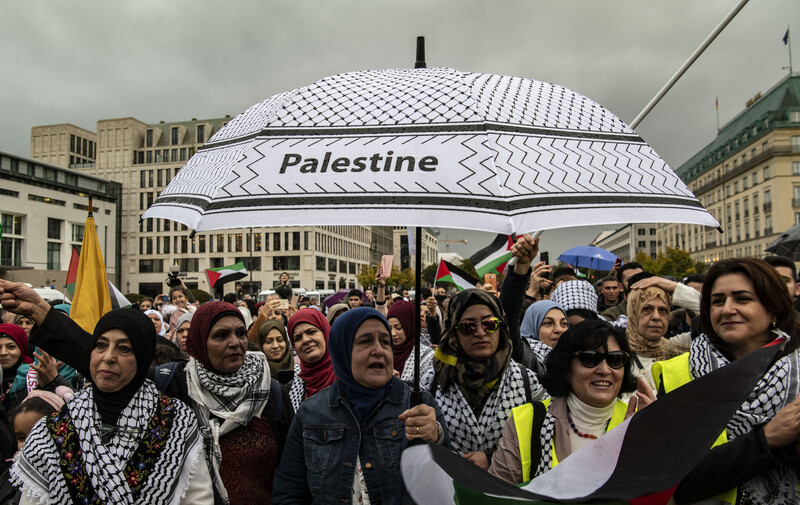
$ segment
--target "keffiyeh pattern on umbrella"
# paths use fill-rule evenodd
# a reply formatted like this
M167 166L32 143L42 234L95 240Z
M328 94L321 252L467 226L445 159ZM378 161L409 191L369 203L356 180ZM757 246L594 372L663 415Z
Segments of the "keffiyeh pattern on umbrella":
M560 227L565 223L590 224L629 222L634 208L636 216L649 222L693 222L718 226L667 164L627 125L596 102L561 86L523 78L463 72L446 68L361 71L334 75L302 88L267 99L244 112L212 137L185 166L143 217L171 217L199 231L280 222L287 224L343 224L334 209L346 206L359 224L449 226L469 216L471 228L505 232ZM380 212L402 204L404 213Z

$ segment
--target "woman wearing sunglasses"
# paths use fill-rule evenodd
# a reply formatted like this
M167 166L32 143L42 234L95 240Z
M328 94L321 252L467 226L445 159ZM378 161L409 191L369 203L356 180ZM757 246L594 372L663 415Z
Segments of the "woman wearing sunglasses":
M503 310L495 296L480 289L466 289L452 298L448 308L447 325L435 354L433 369L421 381L421 388L431 391L444 414L453 449L486 470L502 433L502 427L512 408L532 399L544 398L545 394L534 373L511 360L512 341Z
M512 410L512 414L505 426L499 447L493 456L490 473L514 484L522 483L546 472L577 450L596 439L654 400L654 396L641 378L637 383L630 364L630 350L623 330L601 320L585 322L570 328L561 336L545 361L546 371L540 380L552 398L541 402L527 403ZM620 400L620 394L635 391L639 389L629 405ZM539 437L533 438L531 433L539 433Z
M421 388L431 392L440 406L446 420L452 448L480 467L487 469L502 434L502 428L513 408L524 403L545 398L546 393L539 383L535 373L512 360L515 344L521 349L519 333L519 314L532 260L538 252L538 240L527 235L519 237L510 252L520 260L506 274L500 299L482 289L467 289L453 296L448 306L444 330L434 356L433 368L421 379Z
M677 503L753 503L800 503L800 482L798 464L800 457L800 402L798 398L800 325L786 285L773 267L763 260L752 258L723 259L714 264L707 273L701 296L700 310L701 324L704 333L692 341L689 352L675 358L654 364L652 370L659 394L665 393L749 354L782 335L790 336L790 340L747 399L738 409L719 438L698 467L684 479L675 491L674 498Z

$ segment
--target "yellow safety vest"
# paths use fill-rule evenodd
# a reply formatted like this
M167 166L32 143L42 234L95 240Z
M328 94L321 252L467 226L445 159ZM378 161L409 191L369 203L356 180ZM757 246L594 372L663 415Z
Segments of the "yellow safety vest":
M673 390L684 385L692 380L689 364L689 353L687 352L669 360L659 361L653 364L651 368L652 375L657 389L660 390L663 380L663 390L668 393ZM738 492L738 488L734 488L730 490L715 496L713 499L732 504L736 502ZM726 430L724 429L712 446L713 447L720 445L728 441Z
M534 411L532 403L526 403L511 410L517 434L520 451L520 456L522 471L523 483L527 483L531 479L532 461L531 446L532 442L533 416ZM622 423L625 419L628 405L621 400L617 400L615 405L614 410L606 431L607 432ZM558 460L556 456L555 443L553 443L551 454L551 468L558 464ZM549 398L541 402L545 405L545 410L548 410L551 399Z

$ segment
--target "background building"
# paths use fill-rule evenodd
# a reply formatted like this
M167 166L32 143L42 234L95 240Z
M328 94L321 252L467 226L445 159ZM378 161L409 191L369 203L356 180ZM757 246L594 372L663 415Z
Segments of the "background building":
M613 253L624 261L632 261L640 253L649 254L652 258L656 257L661 245L657 237L657 225L653 224L627 224L614 231L604 231L596 237L592 244Z
M2 237L0 241L0 277L13 281L27 282L35 286L52 286L63 292L73 245L81 246L88 210L89 198L92 198L93 213L109 279L120 288L119 270L121 249L119 240L121 188L119 184L47 163L0 152L0 217L2 225Z
M408 227L399 226L393 228L394 247L393 248L394 261L393 265L403 269L409 268L414 269L416 264L416 257L415 250L409 250ZM422 227L422 236L421 263L423 269L433 263L439 263L438 238L433 228ZM415 228L411 227L412 233L416 233Z
M800 73L785 78L764 94L759 93L748 101L744 110L721 128L715 140L678 168L676 172L719 222L724 230L723 235L713 228L686 224L671 224L659 226L658 236L663 245L688 250L694 259L709 263L724 258L747 256L765 256L764 250L779 234L800 221Z
M178 265L187 286L211 292L203 270L244 261L252 275L242 281L253 282L252 290L271 289L283 271L288 273L293 286L309 289L357 288L356 276L363 264L376 263L383 254L392 254L391 227L346 226L237 228L190 235L190 230L184 225L165 219L150 219L140 222L140 217L187 161L205 141L232 118L221 118L150 124L131 118L98 120L96 135L71 125L37 126L32 129L32 149L39 156L69 162L70 145L39 140L56 135L60 140L81 131L81 139L96 140L95 163L83 163L86 159L78 158L73 166L82 172L118 182L122 187L120 289L151 295L165 292L167 271L171 265ZM234 291L234 286L230 284L216 290L216 294Z

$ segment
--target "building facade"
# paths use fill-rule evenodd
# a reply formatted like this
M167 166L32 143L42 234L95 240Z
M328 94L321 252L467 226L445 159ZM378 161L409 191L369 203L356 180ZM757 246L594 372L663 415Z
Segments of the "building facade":
M78 165L90 165L96 163L97 135L93 132L84 129L71 124L59 124L32 128L31 135L31 157L36 160L63 167L73 168Z
M402 270L408 268L415 269L416 259L415 250L410 250L408 233L409 227L397 226L393 228L393 235L394 245L393 249L394 261L393 265L398 267ZM422 236L421 263L423 269L431 264L439 262L438 239L434 230L431 228L422 227ZM411 227L411 232L416 235L415 227Z
M644 253L648 255L652 258L656 257L662 245L659 241L657 225L653 224L629 224L623 226L616 230L611 232L604 231L593 241L592 245L606 250L614 254L626 262L634 260L638 253Z
M288 273L292 285L310 290L357 288L357 274L363 265L377 262L383 254L391 254L391 227L345 226L237 228L194 234L184 225L165 219L149 219L141 222L140 217L199 147L232 118L222 118L148 124L133 118L106 119L97 121L96 164L75 164L77 170L118 182L122 187L121 243L122 255L120 267L122 284L131 292L153 295L165 292L167 273L171 265L178 265L182 278L187 286L220 295L234 290L232 283L211 290L203 270L244 262L251 274L241 282L248 282L245 292L272 288L282 272ZM40 126L32 129L32 138L51 130L54 126ZM41 142L40 156L50 155Z
M119 270L121 251L119 239L121 191L120 184L40 161L0 152L0 222L3 226L0 241L0 277L13 281L27 282L35 286L51 286L63 292L73 246L81 246L91 197L98 240L102 248L108 277L115 285L120 286Z
M723 233L713 228L686 224L669 224L659 226L658 239L664 245L689 251L694 259L709 263L725 258L748 256L764 257L764 250L779 234L800 221L800 73L785 78L764 94L760 93L748 102L745 109L720 129L716 139L678 168L676 172L721 225Z

